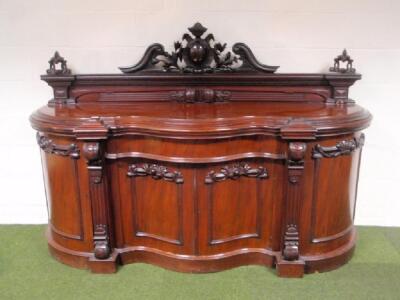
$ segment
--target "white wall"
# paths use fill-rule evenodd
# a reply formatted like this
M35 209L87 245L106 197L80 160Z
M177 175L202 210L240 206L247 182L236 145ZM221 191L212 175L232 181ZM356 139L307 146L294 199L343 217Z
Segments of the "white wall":
M46 103L51 96L51 89L38 78L47 68L47 62L56 49L64 56L75 73L100 72L118 73L117 67L135 63L141 56L146 46L155 41L165 44L168 49L172 49L172 42L180 37L185 30L196 21L200 21L213 32L217 39L230 45L237 41L246 42L262 62L280 65L279 72L317 72L326 71L332 60L345 46L354 59L357 70L363 74L363 79L351 89L351 96L374 114L373 126L365 131L367 138L363 154L356 219L357 224L400 226L400 200L396 188L400 181L400 140L395 132L398 128L400 72L400 0L338 0L332 1L248 0L244 1L178 0L173 1L153 0L86 0L0 0L0 124L1 128L0 151L1 164L0 181L0 223L44 223L47 219L39 153L33 133L27 118L33 110Z

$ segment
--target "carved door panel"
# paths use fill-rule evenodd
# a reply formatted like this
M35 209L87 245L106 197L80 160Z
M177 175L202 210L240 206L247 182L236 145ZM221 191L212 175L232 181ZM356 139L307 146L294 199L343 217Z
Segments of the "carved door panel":
M193 206L193 172L189 169L177 165L152 161L133 160L116 163L118 175L116 179L120 185L117 197L118 198L122 222L121 227L124 246L141 246L180 253L189 253L193 251L193 217L194 213ZM119 185L115 182L114 187Z
M353 227L353 223L356 200L356 192L361 154L361 148L364 142L364 137L362 134L357 137L340 138L327 140L316 146L313 150L313 190L311 214L311 230L310 237L311 243L321 245L341 239L341 243L345 242L344 237L348 237Z
M78 167L79 156L80 156L78 147L69 140L55 137L49 137L38 135L37 136L39 146L42 150L42 161L43 169L48 171L44 173L44 177L49 217L49 227L60 241L73 240L80 241L84 240L83 220L80 193L80 187Z
M280 219L283 196L282 178L283 172L283 163L270 160L247 160L249 161L233 162L225 164L216 164L197 171L199 226L199 240L198 249L201 254L212 254L226 252L246 248L279 249L279 233L281 221Z

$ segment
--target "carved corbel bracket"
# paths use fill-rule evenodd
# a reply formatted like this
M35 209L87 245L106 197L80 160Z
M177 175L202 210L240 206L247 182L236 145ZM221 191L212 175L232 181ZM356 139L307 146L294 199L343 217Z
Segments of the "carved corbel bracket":
M287 200L286 223L284 236L283 255L284 259L290 261L297 260L299 256L299 240L298 225L300 210L300 206L303 195L303 188L302 181L304 170L304 159L307 147L305 143L301 142L290 142L288 149L288 178L289 184L287 187Z
M306 144L302 142L291 142L293 143L289 143L288 162L288 178L289 182L291 185L295 185L299 184L299 180L300 181L303 174L304 166L304 159L306 148ZM293 199L288 199L291 200Z
M99 184L102 182L103 172L103 160L102 156L100 152L100 143L96 142L92 142L88 143L84 143L83 148L83 153L87 161L88 166L90 183L93 184Z
M74 129L77 139L84 141L82 152L87 162L87 167L89 175L89 185L93 222L93 231L94 253L95 258L100 259L105 259L109 257L111 252L109 229L109 219L108 215L109 207L107 191L107 182L104 178L104 164L103 145L102 140L106 139L108 134L108 128L103 123L101 119L97 117L93 117L79 127Z
M82 153L87 161L89 177L89 185L93 222L93 231L94 253L95 258L100 259L106 259L110 256L111 252L109 228L109 218L108 213L109 209L106 180L103 180L104 174L104 164L102 146L99 141L84 142Z
M302 142L293 142L289 143L289 149L288 153L289 161L289 165L298 165L303 166L304 162L303 161L305 154L306 148L306 144Z
M304 160L307 148L307 146L304 142L296 141L288 143L288 156L287 163L288 183L286 187L286 193L285 218L282 231L283 236L282 245L282 256L278 257L276 265L278 274L279 276L288 277L302 277L305 270L305 263L300 257L300 243L299 224L301 209L301 204L304 198L303 175L304 177Z
M71 70L67 66L67 61L56 51L53 57L49 61L49 69L46 70L47 75L42 75L41 79L47 82L53 89L54 94L54 98L48 104L74 104L75 100L70 98L69 92L69 88L72 84L75 79L75 76L71 75ZM60 68L57 66L60 65Z

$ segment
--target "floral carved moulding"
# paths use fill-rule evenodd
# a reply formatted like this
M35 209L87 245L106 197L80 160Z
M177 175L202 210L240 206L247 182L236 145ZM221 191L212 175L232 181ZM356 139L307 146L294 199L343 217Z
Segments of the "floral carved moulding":
M174 51L169 53L164 50L164 46L158 43L154 43L147 48L144 55L138 63L132 66L119 68L124 73L132 73L148 71L160 71L173 72L196 73L231 72L244 71L253 71L268 73L273 73L280 67L276 66L270 66L262 64L257 60L248 46L243 43L235 43L232 47L232 52L226 51L226 45L215 41L213 34L209 33L204 38L204 34L208 29L199 23L196 23L188 29L191 34L187 33L183 34L182 40L174 43Z

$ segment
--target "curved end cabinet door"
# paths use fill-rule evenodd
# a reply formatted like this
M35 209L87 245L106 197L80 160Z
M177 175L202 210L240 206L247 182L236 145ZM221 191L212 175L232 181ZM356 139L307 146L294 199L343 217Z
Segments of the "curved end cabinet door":
M304 256L310 260L309 271L319 269L317 261L313 263L315 256L322 260L332 261L323 268L331 268L342 259L347 259L351 254L355 244L355 230L353 225L356 201L357 185L362 148L364 141L364 134L356 134L323 140L316 143L312 149L312 159L307 166L312 174L312 183L309 187L311 201L308 201L310 211L309 230L309 236L304 240L303 249Z
M80 149L77 143L72 139L50 135L42 135L38 134L38 143L41 149L42 162L49 217L49 225L48 232L49 244L54 248L62 248L66 251L80 251L89 252L91 248L90 241L89 232L85 231L88 222L91 222L90 217L87 213L88 209L86 196L80 192L83 184L85 184L86 174L81 171L85 169L80 157Z

